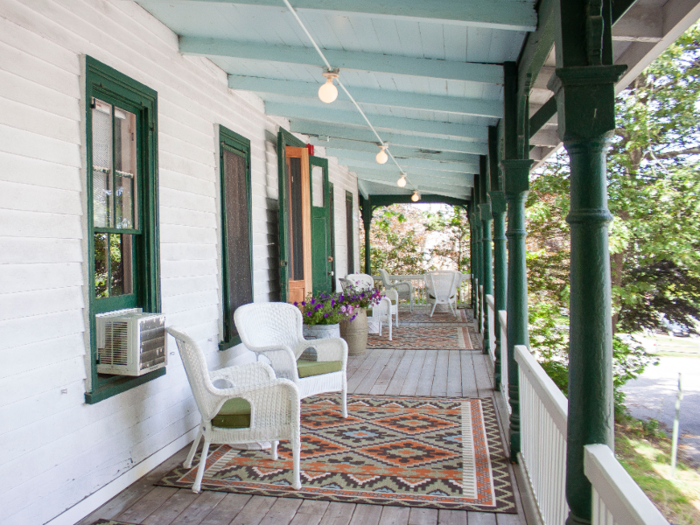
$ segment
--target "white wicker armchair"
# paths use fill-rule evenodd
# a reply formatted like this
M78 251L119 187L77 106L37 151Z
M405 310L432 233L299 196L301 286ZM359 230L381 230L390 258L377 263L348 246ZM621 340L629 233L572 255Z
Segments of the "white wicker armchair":
M277 377L289 379L297 385L301 399L326 392L341 392L342 417L347 417L347 343L341 338L320 339L308 341L303 338L303 327L302 314L296 306L287 303L275 302L267 303L253 303L241 306L234 312L234 322L243 343L250 350L269 359ZM316 361L299 360L306 349L315 350Z
M277 445L279 440L289 440L293 455L293 472L292 487L300 490L300 398L298 389L293 382L285 379L277 379L271 366L261 363L252 363L224 368L209 372L203 352L191 338L177 329L167 328L168 333L175 338L192 391L201 416L200 428L184 463L184 468L191 468L194 455L203 436L204 442L196 477L192 489L194 493L200 491L210 444L240 444L261 441L272 441L271 456L277 460Z
M393 340L392 325L392 315L398 328L399 322L398 316L399 312L398 307L399 297L397 291L392 289L390 290L385 290L385 295L377 306L372 308L372 318L378 325L378 335L382 336L382 327L384 322L387 322L389 326L389 340ZM364 290L373 290L375 286L373 277L366 274L348 274L345 279L339 279L344 292L352 287Z
M389 273L384 269L380 269L379 272L384 286L386 290L394 289L398 292L399 298L409 302L410 311L412 312L414 301L413 286L410 281L393 281Z
M425 281L427 297L427 302L433 305L430 316L432 317L436 307L439 304L447 304L455 316L457 316L456 309L457 288L461 282L462 274L457 271L433 271L425 274Z

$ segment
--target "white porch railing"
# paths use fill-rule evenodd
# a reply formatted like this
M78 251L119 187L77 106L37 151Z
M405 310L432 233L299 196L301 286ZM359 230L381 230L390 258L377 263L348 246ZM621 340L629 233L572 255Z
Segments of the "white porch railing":
M496 347L495 338L495 301L493 295L488 294L486 295L487 313L488 325L489 347L488 351L491 358L494 363L496 359L495 354Z
M498 312L500 324L500 352L501 360L500 364L501 372L501 381L500 388L508 409L508 414L513 413L509 401L509 394L508 390L509 384L508 369L508 356L507 333L507 313L504 309Z
M479 309L480 313L480 317L479 321L480 325L480 332L482 335L482 339L483 339L485 315L483 305L484 307L485 301L483 291L483 285L479 285L478 290L479 301L482 307Z
M603 444L585 446L584 469L586 475L593 485L592 525L670 525L667 521L616 459L611 449Z
M521 439L521 461L527 474L544 525L560 525L564 523L569 511L565 496L566 443L568 405L565 397L524 345L515 346L515 358L519 366L519 372Z

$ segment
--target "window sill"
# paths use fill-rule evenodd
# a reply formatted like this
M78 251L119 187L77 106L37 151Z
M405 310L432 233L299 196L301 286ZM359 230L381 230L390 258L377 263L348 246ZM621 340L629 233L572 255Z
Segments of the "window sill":
M126 391L152 380L162 376L166 374L166 368L164 367L144 375L135 377L125 376L101 386L90 392L85 392L85 399L87 404L95 404L108 398Z

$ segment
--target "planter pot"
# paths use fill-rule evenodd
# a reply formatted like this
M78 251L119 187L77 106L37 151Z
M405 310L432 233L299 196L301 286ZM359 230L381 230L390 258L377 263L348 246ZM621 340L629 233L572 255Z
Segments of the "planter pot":
M341 337L339 324L324 325L303 325L303 332L304 338L308 340L332 338L336 338Z
M367 315L365 310L360 310L353 321L344 321L340 323L340 331L341 337L348 343L348 354L352 356L355 355L363 355L366 351L367 346L368 330Z

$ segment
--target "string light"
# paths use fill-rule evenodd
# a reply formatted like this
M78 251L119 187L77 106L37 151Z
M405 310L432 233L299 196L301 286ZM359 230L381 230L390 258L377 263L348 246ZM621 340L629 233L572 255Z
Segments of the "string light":
M383 165L387 162L389 157L388 156L386 152L387 145L380 145L380 150L377 154L375 158L376 158L376 162Z
M411 197L411 200L414 202L418 202L420 199L420 195L418 191L416 191L418 190L414 191Z
M406 186L407 183L406 178L406 174L404 173L402 173L400 177L397 181L397 186L402 188Z
M333 80L338 78L338 68L329 69L327 67L323 74L327 81L318 89L318 95L320 100L325 103L333 103L337 98L338 94L338 90L333 83Z

